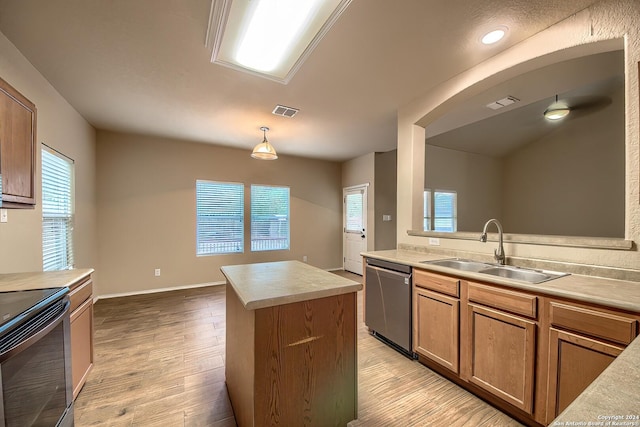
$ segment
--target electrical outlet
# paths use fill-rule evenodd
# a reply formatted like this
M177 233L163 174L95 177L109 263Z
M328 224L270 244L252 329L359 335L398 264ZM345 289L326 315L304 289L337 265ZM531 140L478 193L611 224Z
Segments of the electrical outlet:
M307 262L307 257L305 254L303 257L303 262L307 263L305 262Z
M155 276L158 277L161 275L161 270L158 268L156 268L154 272Z
M8 222L8 213L7 209L0 209L0 223L4 223Z
M440 241L439 238L429 238L428 241L429 245L438 246L440 245Z

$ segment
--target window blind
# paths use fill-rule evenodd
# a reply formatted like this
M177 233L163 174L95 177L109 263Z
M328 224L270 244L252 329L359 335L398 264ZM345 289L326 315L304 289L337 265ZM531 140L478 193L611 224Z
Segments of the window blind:
M251 251L288 250L290 246L290 189L286 187L251 185Z
M197 255L206 255L244 252L244 185L240 183L231 183L196 180L196 207L197 225L196 236Z
M43 226L43 270L48 271L69 269L73 268L74 262L73 239L73 221L74 217L73 194L73 161L66 157L43 145L42 154L42 204Z
M457 219L456 192L444 191L434 191L434 231L451 232L457 231Z
M454 191L447 191L437 190L432 193L430 189L424 190L424 212L423 231L453 232L457 231L457 193Z
M352 193L346 195L345 201L346 207L345 230L346 232L359 233L363 233L363 220L362 216L363 200L363 193Z

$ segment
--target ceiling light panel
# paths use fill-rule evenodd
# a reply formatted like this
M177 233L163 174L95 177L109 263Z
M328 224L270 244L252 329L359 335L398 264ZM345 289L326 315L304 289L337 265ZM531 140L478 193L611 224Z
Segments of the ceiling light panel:
M322 38L352 0L212 0L209 25L206 43L212 51L212 62L257 75L286 84L292 77Z

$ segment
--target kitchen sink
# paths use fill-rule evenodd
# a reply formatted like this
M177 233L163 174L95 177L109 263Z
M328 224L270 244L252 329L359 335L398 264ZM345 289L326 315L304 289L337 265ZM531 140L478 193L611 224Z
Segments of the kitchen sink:
M568 273L564 273L544 270L540 270L486 263L464 259L456 258L445 259L430 261L423 261L423 263L465 271L475 272L529 283L536 284L551 280L568 275Z
M423 261L423 263L428 264L457 269L458 270L477 272L481 270L486 269L493 266L490 264L484 263L470 260L457 258L450 259L445 259L430 261Z
M563 273L540 270L534 270L508 266L497 266L482 270L481 269L480 273L522 281L535 284L540 283L567 275L567 273Z

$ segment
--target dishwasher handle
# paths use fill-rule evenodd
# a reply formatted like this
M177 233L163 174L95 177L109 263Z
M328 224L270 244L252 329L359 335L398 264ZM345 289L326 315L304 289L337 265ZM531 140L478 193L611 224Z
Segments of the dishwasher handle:
M367 265L367 270L370 270L378 275L383 274L381 275L386 275L395 276L396 279L403 279L402 282L406 285L411 285L411 280L412 274L408 273L400 272L379 267L370 265Z

